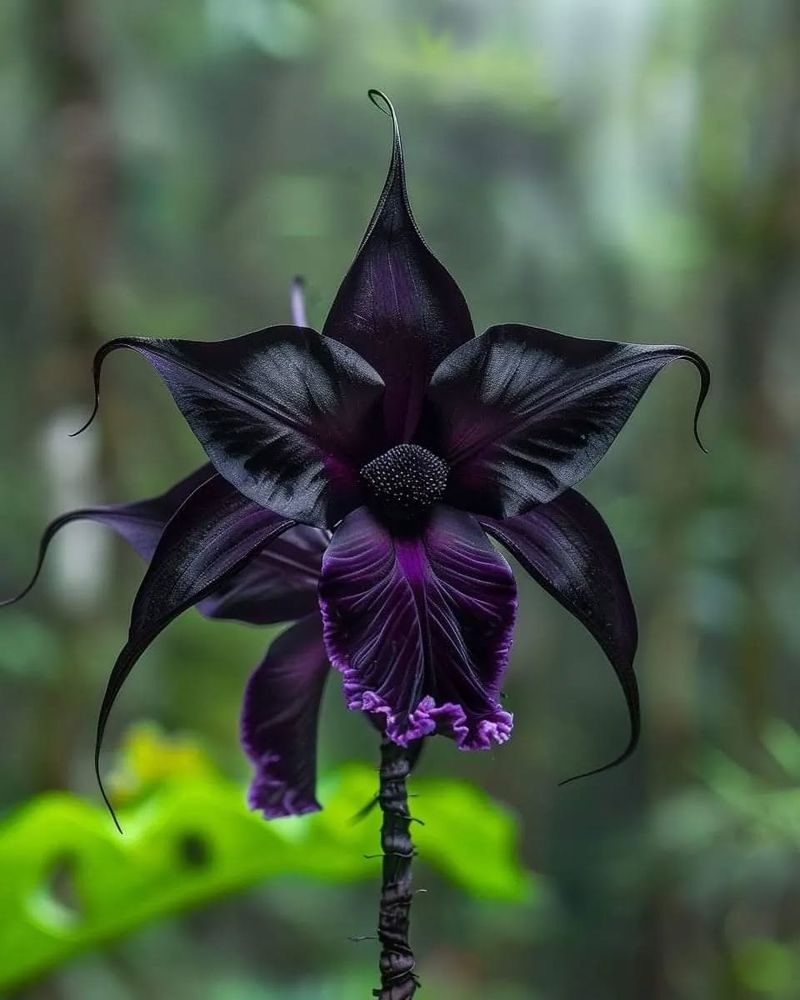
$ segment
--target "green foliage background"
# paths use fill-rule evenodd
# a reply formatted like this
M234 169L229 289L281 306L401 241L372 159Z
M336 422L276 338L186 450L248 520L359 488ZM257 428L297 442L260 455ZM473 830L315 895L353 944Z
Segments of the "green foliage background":
M0 592L10 592L27 576L43 521L70 506L155 493L198 462L198 449L151 373L131 359L110 364L102 419L84 439L67 440L89 403L88 361L97 343L114 335L221 337L286 320L291 275L308 277L310 320L320 324L372 210L388 159L387 123L365 99L368 86L385 88L399 109L406 139L410 193L425 236L462 285L478 328L518 320L590 337L688 344L708 357L715 379L702 430L712 453L705 457L691 445L692 372L672 369L662 376L585 488L615 531L637 599L645 731L641 753L618 771L559 789L557 781L613 756L625 739L624 709L610 670L589 637L531 583L520 580L522 611L506 693L517 722L512 742L494 753L466 755L435 741L421 763L419 783L466 779L516 816L516 842L490 854L469 838L470 822L495 815L487 799L429 823L448 848L421 870L413 927L426 990L437 998L657 1000L796 998L800 912L798 767L800 608L799 521L800 8L794 0L409 0L2 0L0 30ZM176 913L97 947L16 990L25 998L346 998L370 995L375 945L346 941L374 926L374 883L361 875L330 883L291 867L254 887L186 912L208 894L199 891ZM55 551L37 594L0 618L0 842L38 814L53 837L84 821L110 852L118 849L99 811L90 761L95 712L142 567L97 528L73 526ZM256 854L276 837L239 812L246 771L235 736L242 685L269 638L262 630L205 622L191 612L166 632L133 675L113 719L107 767L130 721L151 718L203 749L209 770L184 780L163 774L133 812L196 785L220 790ZM335 680L327 692L320 743L320 768L335 781L346 761L376 762L375 734L343 708ZM464 881L500 857L521 891L534 871L529 901L489 900ZM80 877L63 858L44 886L68 920ZM7 893L22 869L0 855L0 927L13 906ZM113 898L134 875L120 867L83 890ZM15 944L0 971L21 959Z

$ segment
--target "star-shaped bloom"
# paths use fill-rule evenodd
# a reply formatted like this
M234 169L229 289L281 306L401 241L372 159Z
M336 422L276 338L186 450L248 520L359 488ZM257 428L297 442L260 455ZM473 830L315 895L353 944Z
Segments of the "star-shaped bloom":
M677 358L692 361L702 378L694 425L710 382L706 363L689 348L577 339L518 323L493 326L477 338L462 292L425 244L410 212L398 122L384 95L370 94L393 121L393 147L388 176L364 239L319 333L306 326L276 326L223 342L118 338L99 349L94 368L97 399L102 365L110 353L125 348L140 354L156 369L207 454L211 467L165 523L134 604L129 638L112 671L99 719L98 748L113 701L140 654L171 620L192 605L219 601L240 589L258 604L258 592L247 587L248 572L300 529L315 531L322 554L318 596L327 659L342 674L347 705L370 715L388 738L403 746L438 732L453 738L461 749L483 749L509 738L513 718L498 701L514 630L517 596L511 568L489 539L490 535L589 629L609 657L625 694L631 721L630 739L617 764L635 748L639 730L638 694L633 669L637 622L617 549L599 513L573 489L600 461L658 371ZM268 697L273 685L308 683L305 640L294 629L279 640L281 668L269 673L269 656L251 683ZM280 758L287 741L313 739L303 723L274 724L275 744L259 748Z

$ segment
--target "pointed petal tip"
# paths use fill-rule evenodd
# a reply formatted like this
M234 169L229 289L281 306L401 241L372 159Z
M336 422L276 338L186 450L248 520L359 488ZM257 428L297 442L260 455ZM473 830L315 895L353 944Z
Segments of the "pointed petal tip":
M41 574L49 546L54 537L63 526L85 515L83 510L78 510L61 516L50 523L45 530L40 541L36 565L29 581L16 595L8 598L0 599L0 609L14 605L26 597L34 588Z
M75 431L68 434L68 438L74 438L80 435L88 429L94 421L99 410L99 398L96 398L91 414L85 422Z
M635 751L638 745L639 737L638 726L630 738L628 745L622 753L608 763L562 780L558 782L558 787L562 787L576 781L608 771L620 765L628 759Z
M94 404L90 416L80 428L68 435L71 438L77 437L89 428L94 421L99 411L100 393L100 380L103 363L108 354L119 348L131 347L134 342L133 338L118 338L105 343L96 351L93 361Z
M33 588L40 574L41 564L36 569L32 578L24 588L12 597L0 599L0 609L12 606L24 599Z
M119 834L124 836L124 832L121 826L115 811L109 799L100 772L100 753L102 741L102 732L99 731L95 747L94 764L95 777L104 803L108 811Z
M697 428L695 428L694 433L694 437L697 444L701 451L706 455L710 454L709 449L705 446L698 433Z
M385 93L375 88L370 88L367 93L369 99L374 106L392 120L393 132L393 143L391 163L386 184L387 189L395 174L395 169L401 186L403 199L406 200L402 141L401 137L398 117L393 104ZM385 187L382 200L386 198L387 192ZM410 209L406 203L406 207L410 215ZM380 202L377 213L380 211Z
M708 448L704 445L699 432L699 418L710 389L711 378L709 367L701 356L693 352L689 352L686 356L696 367L700 376L701 383L695 410L693 422L693 433L696 443L704 454L709 454Z

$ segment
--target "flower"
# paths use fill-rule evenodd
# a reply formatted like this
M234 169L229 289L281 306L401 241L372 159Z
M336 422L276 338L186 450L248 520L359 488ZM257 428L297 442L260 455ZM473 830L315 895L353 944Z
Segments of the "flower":
M706 363L688 348L579 339L516 323L494 326L476 338L469 311L457 284L424 243L409 208L398 120L387 97L373 90L369 97L393 119L393 146L388 176L369 227L320 333L305 326L275 326L235 339L212 342L121 337L101 347L94 362L96 415L102 365L110 353L123 348L139 353L157 370L206 453L214 471L183 500L163 529L133 607L129 638L111 673L98 724L98 752L112 703L144 648L183 610L241 587L250 567L304 525L330 541L322 557L318 594L327 657L343 677L347 705L371 715L388 738L403 746L435 733L449 735L461 749L483 749L509 738L513 717L498 702L514 629L517 599L512 569L488 538L496 539L595 636L617 672L629 709L631 731L627 747L607 768L631 754L639 735L639 707L633 660L636 644L635 615L619 554L601 515L573 489L602 458L657 372L677 358L692 362L702 378L694 426L710 383ZM278 654L286 670L301 674L308 663L301 638L284 639ZM310 739L310 731L292 723L276 742Z

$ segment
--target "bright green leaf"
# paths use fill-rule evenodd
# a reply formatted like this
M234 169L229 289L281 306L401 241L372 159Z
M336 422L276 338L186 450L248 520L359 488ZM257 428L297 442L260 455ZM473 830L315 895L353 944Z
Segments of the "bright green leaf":
M119 811L125 835L116 833L105 810L69 794L51 793L34 798L0 825L0 988L32 979L75 955L122 936L165 915L192 908L280 874L340 882L378 879L380 860L367 865L363 855L378 853L380 814L374 809L361 823L352 819L376 792L376 770L363 765L349 765L322 783L323 812L309 816L269 822L246 810L242 787L213 775L187 745L174 745L155 792ZM531 878L516 858L516 822L505 809L465 782L435 779L413 779L413 812L426 824L413 826L421 858L462 889L475 896L515 901L530 899ZM152 779L152 746L141 733L128 743L128 764L136 759Z

